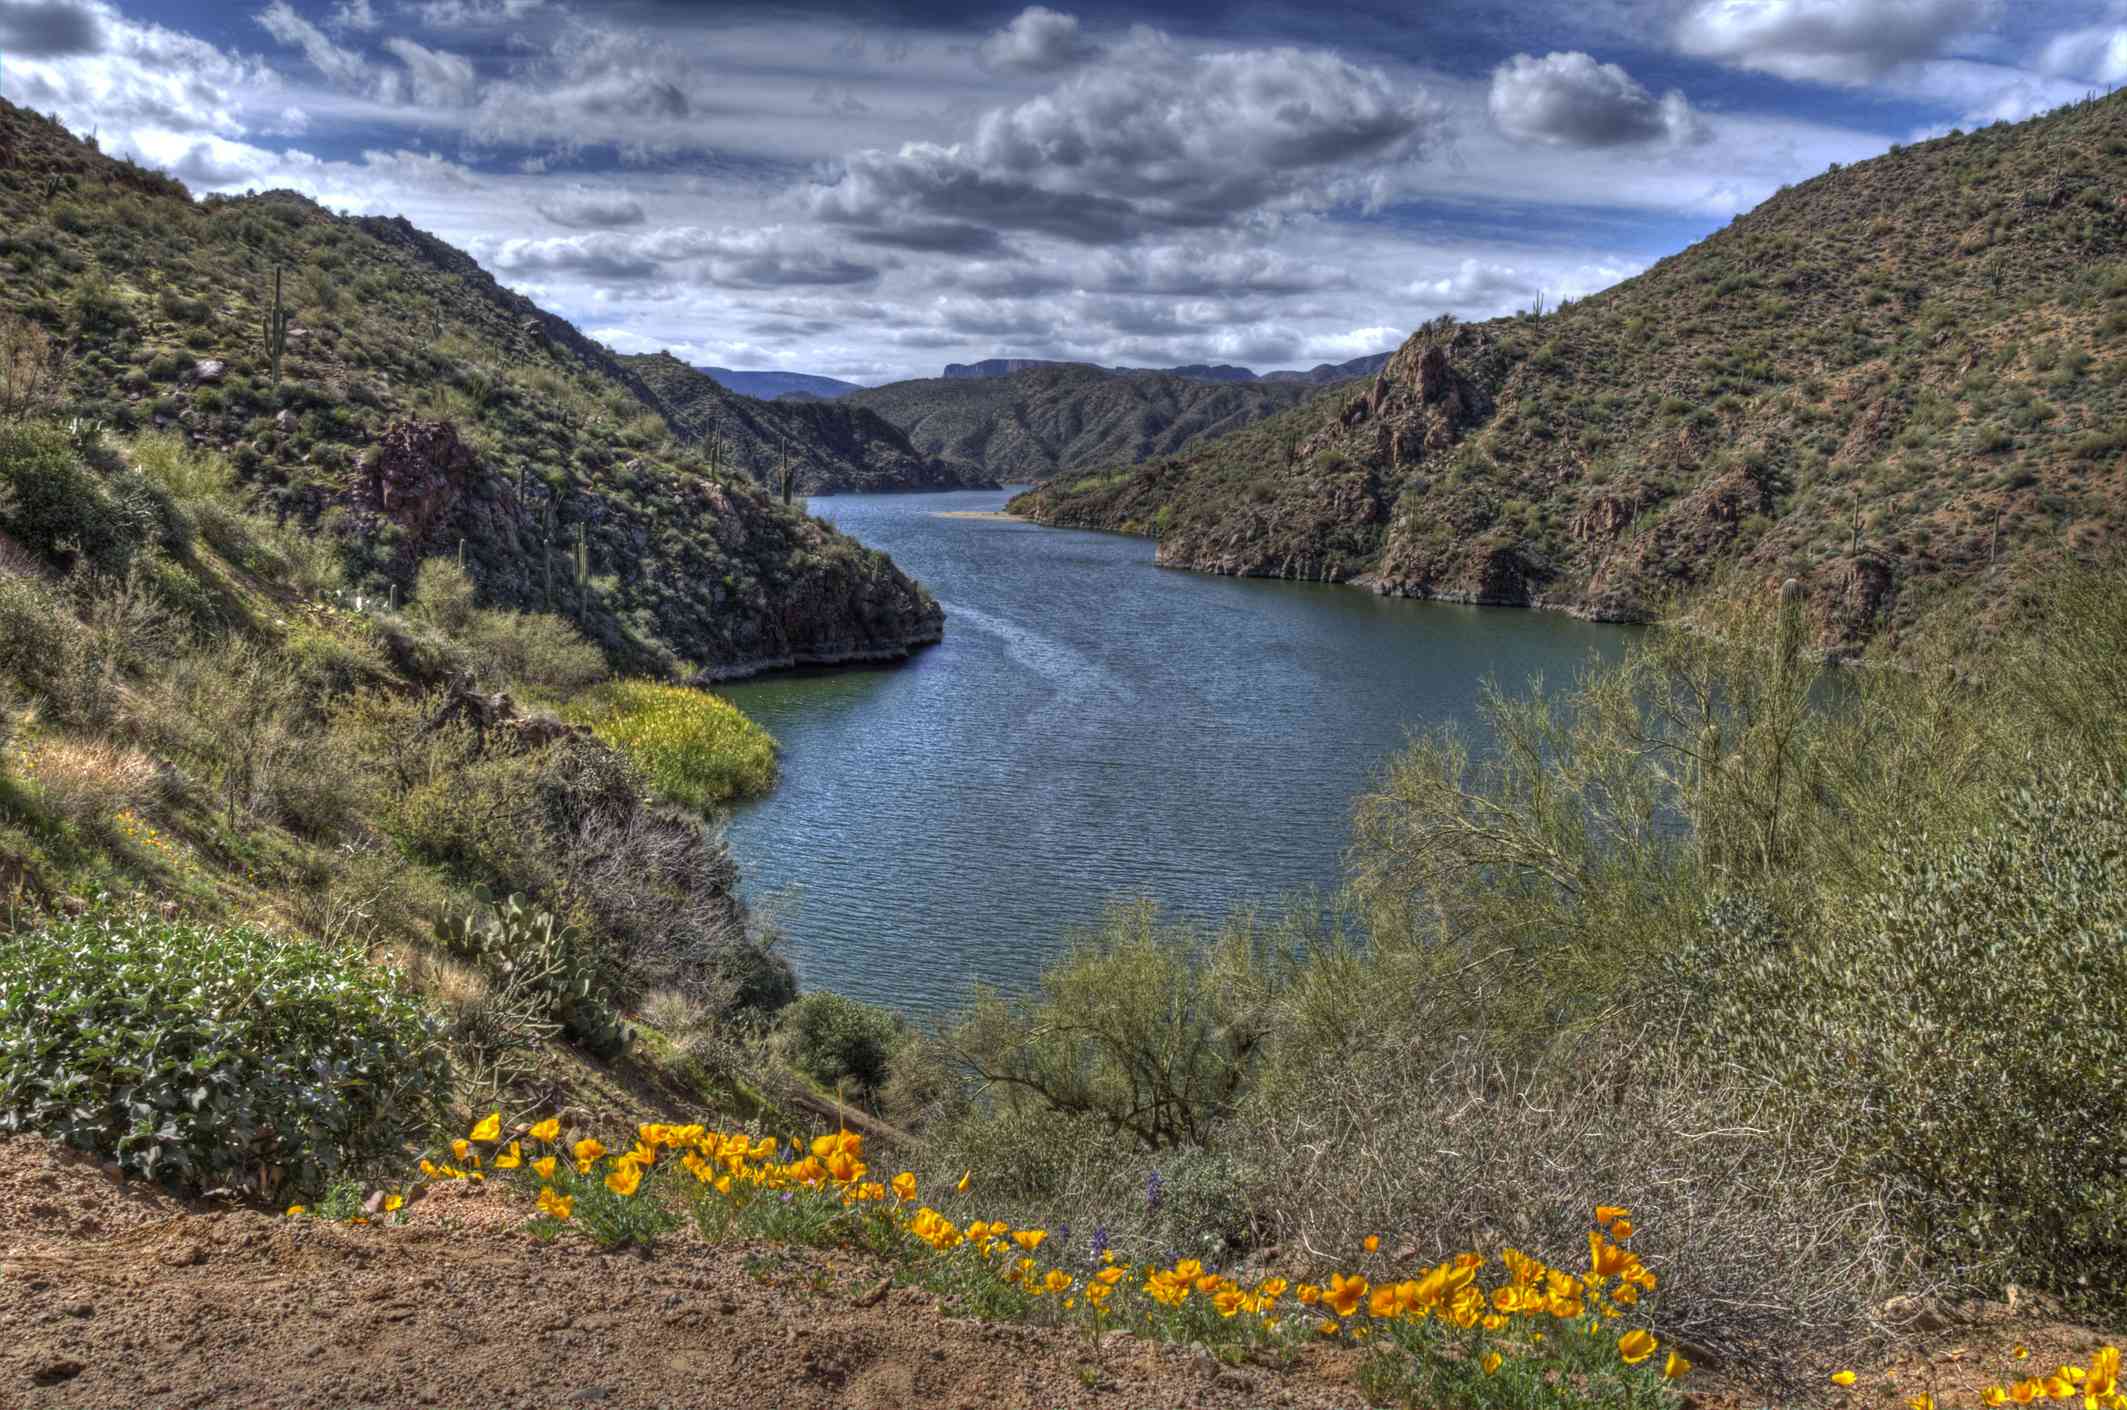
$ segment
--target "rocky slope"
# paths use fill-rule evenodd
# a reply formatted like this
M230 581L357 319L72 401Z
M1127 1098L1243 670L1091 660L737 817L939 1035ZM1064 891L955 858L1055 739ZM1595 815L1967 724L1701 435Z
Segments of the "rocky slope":
M341 218L290 192L194 202L179 182L104 156L45 119L0 101L0 332L38 356L53 348L61 384L48 412L123 431L163 428L231 458L258 507L317 527L342 545L354 583L371 594L404 593L421 557L460 554L490 604L570 611L622 669L725 676L778 665L892 657L941 635L938 604L888 560L782 504L749 477L674 442L667 421L686 417L611 352L497 283L463 253L399 220ZM279 366L266 345L277 279L288 328ZM871 447L854 436L841 445L852 455Z
M903 382L849 394L840 404L870 409L902 429L921 452L974 466L1000 481L1022 482L1069 474L1077 470L1172 455L1200 439L1225 433L1294 404L1315 389L1293 384L1206 382L1167 374L1111 372L1080 363L1030 367L1001 377L954 377Z
M1802 582L1830 647L2001 623L2047 563L2112 551L2127 511L2127 95L2077 105L2028 123L1939 138L1783 191L1727 228L1618 287L1547 317L1421 328L1367 386L1331 391L1284 415L1137 468L1053 481L1013 505L1036 520L1157 535L1161 563L1204 571L1351 582L1385 594L1553 607L1602 618L1648 617L1675 595L1724 579Z
M649 388L675 432L718 465L741 470L760 483L778 489L786 457L800 493L813 494L928 491L994 487L995 482L962 463L949 462L918 451L901 429L871 410L842 397L832 401L810 398L766 401L732 392L710 375L666 353L622 358L623 364Z

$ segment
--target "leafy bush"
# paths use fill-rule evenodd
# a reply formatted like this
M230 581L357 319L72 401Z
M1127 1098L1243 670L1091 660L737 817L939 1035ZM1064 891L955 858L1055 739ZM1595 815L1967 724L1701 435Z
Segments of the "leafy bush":
M192 1187L229 1186L320 1188L331 1176L392 1153L433 1121L449 1091L450 1073L425 1012L383 973L357 958L247 928L226 928L102 912L0 937L0 1131L39 1131L116 1161L127 1171Z
M2127 1155L2115 1135L2127 1122L2127 791L2108 781L2022 790L2007 800L1998 819L1958 841L1911 837L1894 846L1878 887L1799 935L1779 926L1762 906L1734 900L1712 910L1705 939L1668 964L1680 1013L1706 1055L1738 1065L1812 1121L1842 1124L1856 1137L1851 1158L1890 1191L1894 1210L1925 1252L1962 1274L2118 1301L2127 1284Z
M776 746L772 737L728 702L701 690L649 681L617 681L596 687L570 704L566 714L633 758L662 797L703 812L738 798L758 796L773 787L776 776Z
M89 471L63 431L50 425L0 426L0 525L26 547L61 565L76 553L103 571L120 573L147 538L148 515L143 506L121 502Z
M827 991L816 991L800 997L787 1014L794 1060L801 1070L826 1086L838 1088L847 1082L869 1099L888 1081L892 1056L904 1035L904 1023L894 1012Z
M478 675L496 685L512 683L567 692L587 686L606 675L605 655L573 624L558 616L478 609L476 589L468 573L451 558L431 558L419 566L409 615L457 643Z
M144 476L181 502L212 500L224 495L234 482L234 472L228 461L218 453L190 448L179 435L163 432L150 432L135 437L130 446L132 464Z

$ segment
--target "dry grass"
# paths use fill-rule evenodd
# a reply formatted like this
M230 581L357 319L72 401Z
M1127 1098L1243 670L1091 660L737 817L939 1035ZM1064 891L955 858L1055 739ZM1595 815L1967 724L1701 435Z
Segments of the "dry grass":
M104 739L52 736L16 745L16 764L36 782L46 803L59 815L79 825L100 826L110 823L120 812L143 807L157 792L158 769L154 760L142 751Z

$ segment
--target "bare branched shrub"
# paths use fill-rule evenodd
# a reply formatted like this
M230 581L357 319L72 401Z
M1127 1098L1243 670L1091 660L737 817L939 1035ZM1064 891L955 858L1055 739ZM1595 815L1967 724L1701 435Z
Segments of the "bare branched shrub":
M59 350L40 326L12 314L0 314L0 422L25 420L54 413L57 408L63 382Z

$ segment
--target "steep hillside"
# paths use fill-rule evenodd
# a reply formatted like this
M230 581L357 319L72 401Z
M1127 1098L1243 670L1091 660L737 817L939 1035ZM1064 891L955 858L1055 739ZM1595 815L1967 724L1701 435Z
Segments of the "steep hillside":
M772 399L796 393L830 400L860 388L857 384L817 375L768 370L736 370L717 367L699 368L722 386L744 396Z
M489 604L570 611L621 668L728 676L775 664L894 656L941 633L937 604L884 557L777 503L763 487L674 443L655 393L607 350L498 284L464 254L398 220L341 218L290 192L194 202L178 182L104 156L37 115L0 102L0 309L10 366L52 365L59 379L50 410L119 432L165 427L233 458L254 506L322 530L342 546L353 587L402 598L423 556L460 554ZM277 302L285 318L284 350L277 359L268 338Z
M759 483L778 490L785 461L796 473L795 489L800 493L891 492L991 487L995 483L963 465L949 463L916 450L905 433L872 410L841 399L830 401L811 398L766 401L734 393L710 375L666 353L622 358L625 367L651 390L676 433L716 465L740 470Z
M1996 624L2020 587L2050 561L2116 546L2127 501L2127 95L2077 105L2036 120L1923 143L1783 191L1734 224L1627 283L1546 317L1421 328L1368 387L1327 393L1287 415L1152 464L1054 482L1014 503L1034 519L1157 535L1161 563L1211 572L1350 581L1386 594L1547 606L1605 618L1642 618L1675 594L1734 571L1753 581L1801 580L1830 645L1961 623Z
M1303 385L1205 382L1160 373L1117 374L1084 364L1039 366L996 378L945 378L908 381L850 394L841 404L871 409L904 430L920 451L977 466L1000 481L1030 481L1098 465L1123 464L1176 453L1199 439L1228 432L1289 406L1315 389Z

